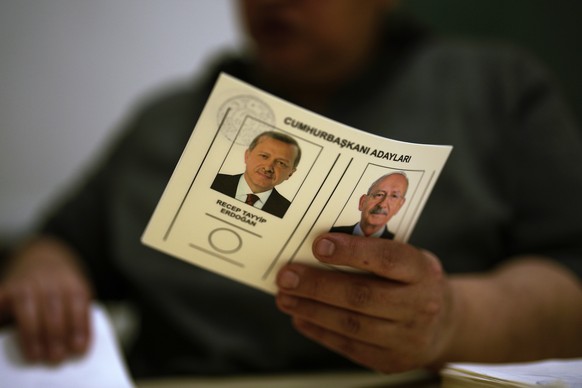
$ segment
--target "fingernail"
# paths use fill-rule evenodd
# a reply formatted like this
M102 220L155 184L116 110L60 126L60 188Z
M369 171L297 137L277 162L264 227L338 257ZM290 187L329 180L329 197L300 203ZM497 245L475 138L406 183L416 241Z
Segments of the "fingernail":
M318 255L325 256L329 256L333 254L335 250L335 244L333 241L326 239L321 239L316 245L315 250Z
M282 288L292 289L296 288L299 284L299 276L295 272L288 270L284 270L286 271L283 271L279 278L279 286L284 287Z

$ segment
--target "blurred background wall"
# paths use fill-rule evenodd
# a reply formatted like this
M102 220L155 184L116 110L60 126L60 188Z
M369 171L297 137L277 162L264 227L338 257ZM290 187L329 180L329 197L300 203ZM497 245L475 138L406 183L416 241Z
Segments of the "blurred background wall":
M212 54L219 49L236 45L238 33L235 11L230 0L0 0L0 245L28 231L35 217L92 158L140 97L169 82L191 78ZM581 26L582 0L401 0L402 6L442 34L481 39L504 39L526 48L542 59L556 75L566 96L580 119L582 115L582 77L578 74L582 68Z
M238 29L231 0L0 0L0 240L11 240L29 228L35 216L96 154L139 98L168 83L183 79L190 79L216 49L235 45Z

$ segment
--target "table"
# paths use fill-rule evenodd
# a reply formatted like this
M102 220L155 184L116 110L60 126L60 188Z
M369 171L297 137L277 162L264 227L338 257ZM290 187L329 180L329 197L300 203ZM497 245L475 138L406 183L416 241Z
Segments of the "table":
M224 377L214 377L170 378L136 381L137 388L175 388L198 387L221 388L311 388L315 387L332 388L370 388L393 387L420 388L433 388L440 387L440 381L438 376L424 371L415 371L398 374L388 375L365 371L357 372L336 372L305 374L268 375Z

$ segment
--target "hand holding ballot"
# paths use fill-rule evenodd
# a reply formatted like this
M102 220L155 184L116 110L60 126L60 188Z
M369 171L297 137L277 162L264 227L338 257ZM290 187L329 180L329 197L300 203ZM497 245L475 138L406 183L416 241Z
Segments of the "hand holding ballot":
M407 241L451 150L450 146L406 143L370 135L307 111L222 73L198 121L187 146L142 237L143 243L181 259L271 293L275 291L276 270L285 262L300 261L317 264L311 253L310 244L318 235L345 220L351 221L355 211L360 221L356 226L365 235L387 235L400 241ZM260 105L272 113L273 119L268 124L254 114L242 111L246 116L240 124L234 118L242 113L236 102L252 97L255 105ZM400 161L379 159L376 152L380 149L392 151L392 155L409 155ZM192 233L192 218L201 221L196 233ZM344 143L359 144L355 149L343 147ZM246 164L244 173L240 174L242 159ZM388 232L386 225L391 222L394 232ZM203 154L198 151L199 146L208 150ZM249 196L257 197L249 204ZM296 122L309 123L299 127Z
M291 263L280 271L277 278L278 287L277 304L281 310L292 317L294 326L304 335L366 367L386 373L394 373L438 363L448 348L454 333L452 295L450 286L439 261L434 255L399 242L337 234L324 234L314 242L314 254L322 263L352 267L367 273L332 271Z

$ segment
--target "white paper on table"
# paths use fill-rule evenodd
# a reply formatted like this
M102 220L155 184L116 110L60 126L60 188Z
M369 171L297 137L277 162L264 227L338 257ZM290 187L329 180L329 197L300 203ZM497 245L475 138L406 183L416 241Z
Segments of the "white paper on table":
M562 387L582 387L582 359L565 359L563 360L547 360L534 362L503 364L490 364L456 363L450 364L441 372L446 381L447 377L457 381L474 382L494 382L500 386L528 387L535 386ZM446 387L448 384L442 384Z
M118 388L135 387L128 373L121 354L109 319L103 307L93 304L91 311L92 333L92 341L89 349L85 355L65 361L59 365L31 364L24 360L19 348L16 332L14 328L10 328L0 331L0 387L36 388L41 387L77 388L82 387L86 388L99 387Z

